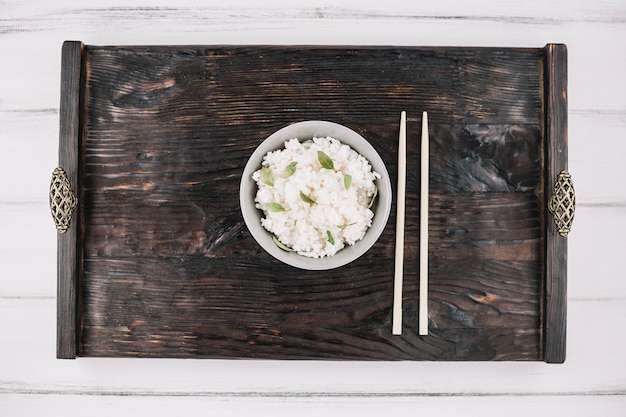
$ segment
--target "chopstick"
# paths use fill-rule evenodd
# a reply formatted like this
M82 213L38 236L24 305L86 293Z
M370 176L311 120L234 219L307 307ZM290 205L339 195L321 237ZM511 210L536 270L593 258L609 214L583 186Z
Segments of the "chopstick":
M392 323L392 335L401 335L402 331L402 307L403 273L404 241L405 205L406 175L406 112L402 110L400 121L399 141L398 150L398 170L397 203L396 237L395 256L394 291Z
M419 302L419 335L428 335L428 217L429 183L429 144L428 121L427 112L423 112L422 123L421 163L420 211L420 269Z

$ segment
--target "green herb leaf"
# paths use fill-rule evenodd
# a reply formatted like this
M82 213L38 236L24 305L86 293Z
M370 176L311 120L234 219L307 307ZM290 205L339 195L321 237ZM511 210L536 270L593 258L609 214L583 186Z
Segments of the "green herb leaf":
M375 199L377 197L378 189L379 188L375 187L374 195L373 195L371 200L367 208L369 208L368 209L372 207Z
M334 239L330 231L328 230L326 231L327 235L327 239L330 244L331 242L331 245L334 245L335 243Z
M266 184L270 186L274 186L274 177L273 173L269 167L265 166L264 165L261 169L260 176L261 181Z
M286 210L278 203L267 203L266 206L267 210L271 212L282 212Z
M349 226L356 224L356 222L352 222L354 223L339 225L337 225L338 228L342 230Z
M297 161L293 161L286 166L285 171L285 172L287 176L288 177L294 174L296 170Z
M350 187L352 182L352 177L348 174L343 174L344 185L347 191Z
M317 202L314 200L309 196L305 194L301 191L300 192L300 196L303 201L309 204L314 204Z
M272 238L274 242L279 248L288 252L294 251L293 249L287 246L281 242L280 241L275 235L272 235Z
M323 168L328 169L334 169L334 165L333 161L328 155L321 151L317 151L318 157L318 159Z

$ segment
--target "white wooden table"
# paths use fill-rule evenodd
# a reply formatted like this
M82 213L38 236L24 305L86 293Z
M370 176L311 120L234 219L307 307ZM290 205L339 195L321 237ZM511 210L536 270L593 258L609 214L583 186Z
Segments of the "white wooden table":
M14 0L0 0L0 296L0 416L44 416L179 415L196 411L206 415L389 415L398 411L427 416L456 414L490 416L562 415L567 416L626 416L626 186L621 182L626 151L626 2L622 0L523 1L483 0L479 6L465 0L413 1L336 0L332 1L237 0L202 2L191 0L97 0L89 2ZM548 43L567 43L569 52L569 166L576 188L578 207L569 243L567 360L562 366L537 363L463 363L95 359L55 360L56 312L56 234L49 212L47 196L51 173L57 163L60 55L62 41L72 39L95 45L132 44L306 44L500 46L541 47Z

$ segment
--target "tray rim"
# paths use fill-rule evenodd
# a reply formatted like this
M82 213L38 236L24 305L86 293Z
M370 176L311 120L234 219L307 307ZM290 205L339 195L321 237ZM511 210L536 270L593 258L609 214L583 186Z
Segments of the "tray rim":
M567 170L568 156L567 115L567 47L562 44L549 44L544 47L544 122L546 181L544 192L544 203L546 205L559 173L563 170ZM559 235L553 222L545 218L546 232L545 259L545 286L544 307L542 328L544 332L543 348L544 352L544 361L550 363L563 363L565 359L566 348L567 276L567 239Z

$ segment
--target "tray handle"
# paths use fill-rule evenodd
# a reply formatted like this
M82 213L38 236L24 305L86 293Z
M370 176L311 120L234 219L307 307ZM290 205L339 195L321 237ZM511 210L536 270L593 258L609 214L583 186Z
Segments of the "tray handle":
M552 213L558 232L561 236L566 237L570 231L574 217L575 211L575 193L572 178L567 170L562 170L558 176L554 186L554 192L548 202L548 210Z
M58 233L63 234L68 230L74 210L79 202L75 192L73 191L69 180L65 170L61 167L57 167L53 172L50 187L49 198L51 213Z

